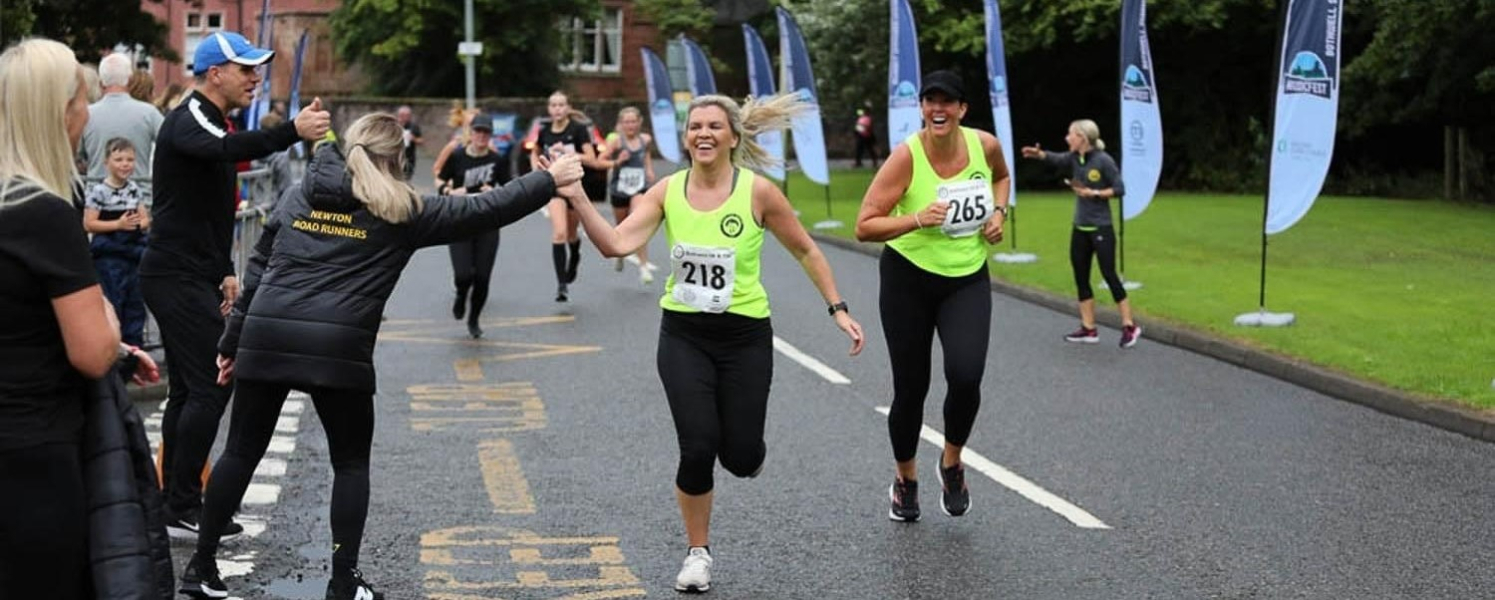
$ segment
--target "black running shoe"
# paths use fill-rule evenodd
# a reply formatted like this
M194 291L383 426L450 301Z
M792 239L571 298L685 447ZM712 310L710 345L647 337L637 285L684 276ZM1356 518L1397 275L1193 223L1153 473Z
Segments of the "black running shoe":
M474 339L478 339L482 337L483 331L476 320L468 320L467 327L470 336Z
M173 539L195 541L198 536L199 527L198 514L184 517L180 517L169 520L166 524L168 536ZM220 535L220 540L234 539L244 532L243 526L235 521L230 520L225 526Z
M964 515L969 509L970 503L969 492L965 481L963 464L958 463L950 467L940 466L937 470L939 474L942 487L941 502L941 508L947 515L956 517Z
M330 581L326 590L325 600L384 600L384 594L373 589L371 585L365 582L360 571L355 568L345 577L341 578L335 577Z
M557 289L557 293L555 299L556 302L568 302L568 288L566 284L560 284Z
M917 481L906 481L901 478L895 478L894 482L889 489L889 494L891 505L889 513L889 520L904 522L917 522L920 517L920 512L917 489Z
M466 294L457 291L452 308L452 315L455 320L460 320L464 318L466 311Z
M227 588L220 578L217 570L216 563L213 559L203 559L194 553L180 579L179 593L199 600L206 599L223 599L229 596Z

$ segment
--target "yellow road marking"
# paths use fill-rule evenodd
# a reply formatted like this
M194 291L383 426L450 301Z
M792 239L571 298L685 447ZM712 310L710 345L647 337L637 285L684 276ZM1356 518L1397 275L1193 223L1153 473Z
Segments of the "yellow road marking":
M482 474L487 493L496 513L507 514L535 514L536 507L518 458L511 443L504 439L483 441L479 446L479 456Z
M515 432L545 428L547 421L543 403L531 382L509 382L493 384L463 383L418 385L406 389L411 396L411 426L416 431L442 431L475 425L483 432Z
M560 600L602 600L646 596L639 580L627 566L617 537L600 536L544 537L529 531L492 526L464 526L428 532L421 536L420 563L434 568L425 572L424 583L427 600L477 600L505 590L525 590L524 597L534 597L535 590L551 589L544 597Z
M481 363L478 359L459 359L454 362L454 367L458 381L481 381L485 378Z

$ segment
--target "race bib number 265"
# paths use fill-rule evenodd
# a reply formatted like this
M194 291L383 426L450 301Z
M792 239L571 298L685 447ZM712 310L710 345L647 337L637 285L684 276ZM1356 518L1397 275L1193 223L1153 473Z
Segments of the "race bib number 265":
M945 234L951 237L965 237L977 233L994 214L995 207L991 192L990 182L984 179L973 179L968 181L945 183L936 188L938 199L949 203L942 229Z

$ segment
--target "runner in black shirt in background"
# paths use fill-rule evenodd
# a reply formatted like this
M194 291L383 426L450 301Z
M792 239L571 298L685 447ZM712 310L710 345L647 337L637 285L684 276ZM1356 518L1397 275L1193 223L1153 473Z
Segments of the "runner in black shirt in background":
M466 315L468 332L474 340L482 336L479 319L488 296L492 272L500 240L499 230L495 228L448 245L452 264L456 295L452 309L454 319L462 320ZM472 121L470 141L461 151L451 153L438 178L438 194L460 196L486 192L507 182L510 178L508 163L491 147L492 119L486 115L479 115ZM471 292L470 310L467 306L469 288Z
M422 131L420 125L414 122L411 107L407 105L403 105L398 108L396 115L397 120L404 130L404 151L405 161L402 167L406 181L412 178L417 159L417 147L423 145Z
M573 110L565 93L556 90L549 98L548 107L550 126L541 129L531 160L535 161L543 154L551 159L568 154L579 154L583 166L589 171L605 171L616 166L614 161L597 158L596 143L587 126L572 118L581 114ZM552 255L558 287L555 301L565 303L569 298L568 285L575 281L580 258L579 221L575 212L569 208L564 198L553 198L547 208L552 226ZM603 199L599 194L589 199L596 202Z

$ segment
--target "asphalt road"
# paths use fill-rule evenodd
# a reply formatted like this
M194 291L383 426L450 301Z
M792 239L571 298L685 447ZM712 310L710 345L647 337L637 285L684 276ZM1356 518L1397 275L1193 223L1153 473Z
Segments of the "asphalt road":
M968 473L974 509L962 519L938 512L934 445L921 445L925 516L917 525L888 522L886 494L893 468L882 408L892 401L887 353L877 314L876 259L826 246L842 292L870 337L865 353L853 359L814 289L780 245L767 243L763 269L776 336L850 381L840 384L778 352L767 427L768 461L760 479L738 480L719 469L712 539L715 562L712 598L1495 598L1495 446L1333 399L1205 357L1144 340L1131 351L1116 348L1117 331L1102 330L1103 344L1077 347L1061 340L1076 318L996 295L982 412L968 448L988 460ZM588 245L570 303L554 303L547 222L536 214L504 230L482 340L473 341L451 316L450 265L442 247L417 253L389 305L376 356L380 376L371 511L363 552L362 571L389 597L440 600L671 597L685 542L672 488L678 450L654 361L662 282L642 287L632 264L619 274ZM330 469L321 428L307 402L274 502L244 509L266 523L263 533L224 547L248 574L226 579L237 597L319 599L328 578ZM937 376L925 412L932 432L941 431L942 384ZM662 233L650 247L656 263L666 256ZM191 548L177 545L179 566Z

